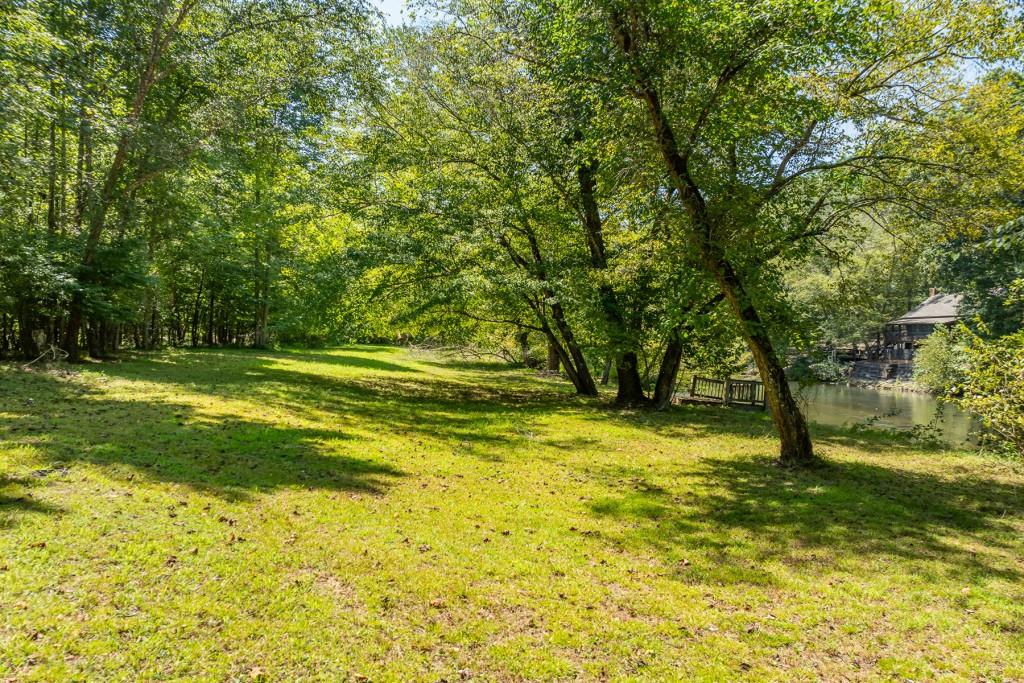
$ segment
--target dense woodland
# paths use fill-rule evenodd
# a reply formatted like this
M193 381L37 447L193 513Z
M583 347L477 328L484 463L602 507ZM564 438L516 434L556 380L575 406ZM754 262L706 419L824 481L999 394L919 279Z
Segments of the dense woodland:
M1019 350L1024 298L1024 86L1020 12L1003 0L854 2L781 1L680 3L607 0L473 0L417 4L407 25L389 27L371 6L346 0L13 0L0 8L0 354L30 359L57 348L72 361L164 346L253 346L407 339L465 346L563 372L579 394L596 396L600 382L615 381L620 406L667 405L682 366L720 375L752 362L764 382L785 463L813 460L808 430L783 373L787 357L829 344L867 343L884 322L920 302L931 287L966 293L973 357L1006 357L984 345L1001 341Z

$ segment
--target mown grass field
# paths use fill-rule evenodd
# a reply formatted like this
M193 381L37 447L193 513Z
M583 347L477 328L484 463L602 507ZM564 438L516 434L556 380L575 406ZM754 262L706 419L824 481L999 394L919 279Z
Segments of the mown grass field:
M975 454L918 449L862 434L816 430L828 467L795 474L771 465L775 445L766 416L714 408L675 408L667 413L623 412L573 397L564 383L501 367L457 362L391 348L356 347L304 352L172 351L76 368L73 374L0 368L0 680L99 681L184 680L448 681L467 680L1024 680L1024 465Z

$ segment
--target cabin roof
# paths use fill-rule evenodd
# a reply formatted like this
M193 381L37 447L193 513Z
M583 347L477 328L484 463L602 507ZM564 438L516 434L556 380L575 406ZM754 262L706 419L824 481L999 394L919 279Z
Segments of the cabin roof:
M958 312L963 296L959 294L943 294L939 293L931 296L921 304L904 315L886 324L890 325L929 324L946 324L954 322L959 318Z

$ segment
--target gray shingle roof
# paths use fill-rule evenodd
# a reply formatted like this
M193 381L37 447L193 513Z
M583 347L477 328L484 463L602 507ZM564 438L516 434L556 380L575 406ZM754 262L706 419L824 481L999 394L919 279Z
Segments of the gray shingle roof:
M959 307L963 297L961 294L936 294L930 297L917 307L907 313L903 316L888 323L890 325L924 324L938 324L951 323L957 320Z

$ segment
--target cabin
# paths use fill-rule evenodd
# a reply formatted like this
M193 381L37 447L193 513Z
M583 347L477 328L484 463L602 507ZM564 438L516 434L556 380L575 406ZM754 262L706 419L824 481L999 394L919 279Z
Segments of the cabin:
M962 298L962 294L942 294L933 289L929 297L921 304L904 315L885 324L883 332L882 356L886 359L897 361L901 360L912 361L916 347L939 326L951 327L959 318L959 311Z

